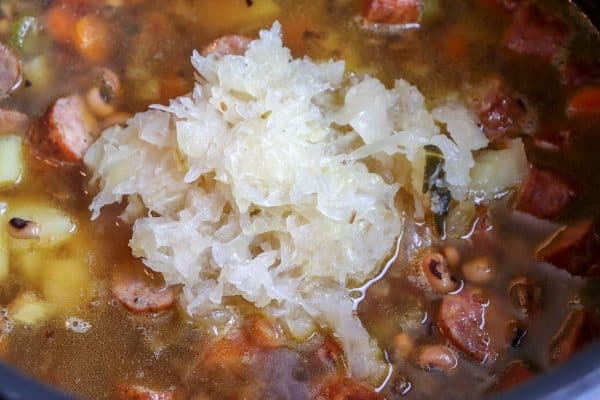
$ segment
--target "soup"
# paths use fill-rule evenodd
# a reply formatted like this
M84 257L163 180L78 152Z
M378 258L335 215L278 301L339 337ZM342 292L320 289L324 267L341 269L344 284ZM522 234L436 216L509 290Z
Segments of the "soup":
M595 150L599 145L600 48L597 31L566 1L6 0L0 4L0 303L3 305L0 359L44 382L89 399L477 399L518 384L561 363L598 336L598 301L595 295L600 254L597 220L600 181ZM266 225L246 244L248 261L276 254L266 271L282 268L288 253L282 250L292 236L291 249L311 253L294 259L290 274L272 284L275 294L253 293L251 283L264 279L256 265L248 279L225 246L220 265L216 244L206 245L212 270L205 273L196 258L179 259L201 245L198 238L215 240L226 220L243 217ZM206 143L183 145L181 122L201 133L204 123L240 147L240 137L255 139L241 169L228 162L226 144L190 178L199 151L204 157ZM181 211L195 218L208 209L208 197L175 199L200 187L202 196L223 197L189 244ZM273 141L305 124L304 106L316 107L322 114L310 116L311 136L294 143L294 135L272 147L259 140L275 125ZM309 281L301 308L280 307L283 282ZM304 183L292 190L301 200L261 197L262 190L282 191L290 170ZM321 169L326 188L316 186L299 196L298 187L314 185L309 171L316 161L335 167ZM313 221L324 229L298 232L267 221ZM324 198L339 176L350 177L326 205L313 199ZM220 295L197 288L208 280L222 284ZM124 196L112 198L128 182L140 182ZM249 194L238 188L255 172ZM346 272L353 260L366 260L361 268ZM180 222L160 240L156 231ZM192 265L192 278L177 265ZM124 154L115 168L113 154Z

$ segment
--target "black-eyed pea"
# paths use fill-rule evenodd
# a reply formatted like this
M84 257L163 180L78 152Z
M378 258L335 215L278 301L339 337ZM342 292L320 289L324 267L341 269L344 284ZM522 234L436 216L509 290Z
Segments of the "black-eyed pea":
M396 374L392 379L389 386L390 391L394 394L398 396L404 396L409 393L412 388L412 383L408 377L402 374Z
M109 116L113 114L116 110L114 104L106 97L102 93L101 89L97 86L93 86L86 94L86 102L92 112L98 117L104 118Z
M466 281L475 284L485 284L491 281L494 275L494 268L491 264L490 260L484 257L480 257L465 263L462 267L462 272L464 277Z
M415 348L415 344L413 340L409 335L403 332L396 335L393 340L393 347L394 355L399 358L406 359L411 355Z
M459 283L451 274L447 264L446 258L440 253L430 253L423 258L421 267L424 274L434 291L444 294L451 293L459 288Z
M8 227L8 232L10 236L16 239L35 239L39 238L40 231L40 227L37 223L20 218L14 217L9 220Z
M443 253L446 258L448 266L449 265L452 269L457 268L460 264L461 258L459 250L456 247L452 246L445 246L443 250Z
M524 276L519 276L512 279L509 285L509 294L514 307L518 310L527 315L537 310L541 307L542 299L542 289L528 278Z
M435 369L448 373L457 367L458 363L457 357L451 349L444 345L424 345L419 350L418 363L420 367L428 370Z

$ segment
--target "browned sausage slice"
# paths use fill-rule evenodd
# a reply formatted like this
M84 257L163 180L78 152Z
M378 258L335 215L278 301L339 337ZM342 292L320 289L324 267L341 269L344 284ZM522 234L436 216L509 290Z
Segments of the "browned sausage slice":
M548 151L557 152L562 150L566 150L571 144L571 132L568 130L553 130L551 131L541 132L536 134L533 138L533 143L537 148Z
M550 357L551 363L559 363L567 360L573 356L576 352L589 342L591 338L595 337L592 327L591 319L588 313L583 310L577 310L570 313L565 320L558 332L553 339L551 348Z
M25 131L28 123L28 116L18 111L7 109L0 109L0 134L18 133Z
M216 39L212 42L202 48L200 54L205 57L211 54L215 54L219 56L232 55L243 55L246 51L252 39L246 36L240 35L227 35Z
M174 390L170 390L164 391L156 391L152 389L138 385L134 385L122 384L117 387L117 393L116 398L119 400L175 400L177 397Z
M422 8L422 0L359 0L361 12L366 21L370 23L395 24L406 24L417 23L420 21Z
M81 161L85 153L93 141L96 129L96 121L89 111L83 98L78 95L71 95L57 100L30 131L29 138L32 150L36 156L54 165L60 165L66 163L77 163Z
M12 93L13 91L17 89L20 84L22 79L21 66L19 58L5 45L0 42L0 100L2 100Z
M112 274L111 291L121 304L130 310L137 313L154 313L164 311L174 306L176 299L175 291L173 287L166 287L160 278L156 275L147 270L140 268L137 270L126 265L124 265Z
M488 331L487 318L487 309L490 301L479 291L472 289L465 289L459 293L452 295L446 295L443 299L440 308L438 318L438 324L442 331L456 347L479 362L483 362L495 360L497 356L497 352L492 348L491 344L492 340Z
M577 190L575 186L556 174L547 170L543 170L532 166L526 181L523 185L518 196L517 201L516 208L521 211L525 212L542 219L555 219L561 216L567 207L574 201L577 196Z
M600 236L598 232L598 227L593 220L587 219L578 222L561 230L552 238L548 244L538 251L536 256L538 260L547 262L567 271L573 275L583 276L600 275Z
M509 388L523 383L534 377L535 375L534 371L526 364L523 361L517 360L510 363L504 371L496 384L493 389L493 391L500 391L505 390Z
M534 110L529 106L527 101L520 95L511 90L500 78L492 78L475 90L473 102L482 128L487 137L492 141L508 135L514 136L534 132L537 121L537 116Z
M334 369L342 365L344 361L343 356L343 350L340 344L331 336L327 336L321 345L317 350L317 356L321 363L330 369Z
M535 5L528 5L519 9L511 26L506 35L505 42L507 47L511 50L517 53L534 56L551 62L565 46L570 37L570 28L563 20L553 15L547 13Z
M513 12L518 9L518 7L526 0L479 0L479 2L483 4L493 8L494 11L499 9L504 10L509 12Z
M559 69L563 83L570 87L579 87L587 85L592 85L600 83L600 62L595 61L581 60L573 58L569 58L566 62L560 65Z
M384 397L377 393L370 387L350 378L342 377L335 377L323 387L316 399L323 400L382 400Z

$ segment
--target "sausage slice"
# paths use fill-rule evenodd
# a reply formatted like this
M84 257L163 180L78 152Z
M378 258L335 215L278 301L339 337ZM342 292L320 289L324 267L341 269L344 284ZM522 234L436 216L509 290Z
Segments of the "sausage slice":
M465 289L459 293L452 295L446 295L443 299L440 308L438 318L438 324L442 331L456 347L479 362L483 362L495 360L497 356L497 352L492 348L491 343L492 342L487 323L487 309L490 301L479 291L472 289Z
M370 387L350 378L342 377L336 377L332 379L325 385L316 398L322 400L382 400L384 397L377 393Z
M553 339L550 352L550 360L552 364L559 363L567 360L572 357L575 353L587 344L590 340L596 336L593 328L593 324L589 315L585 310L575 310L570 313Z
M0 109L0 135L4 134L17 133L25 131L28 123L28 116L18 111L7 109Z
M559 70L563 83L569 87L574 88L592 84L591 85L600 83L600 62L594 61L576 59L571 57L564 63L559 66Z
M597 224L592 219L586 219L578 222L561 230L550 240L548 244L538 251L536 256L539 261L544 261L554 265L559 268L565 270L573 275L582 276L600 275L600 237Z
M482 4L492 8L494 11L499 10L503 10L511 13L518 9L518 7L526 0L479 0L479 3L483 3Z
M409 24L418 23L421 18L422 6L423 8L422 0L359 0L361 12L366 21L370 23L393 24Z
M518 196L517 201L516 208L521 211L525 212L542 219L547 219L551 220L560 217L569 205L574 201L577 196L577 191L576 187L558 175L550 171L536 168L532 166L526 181L523 185Z
M535 373L532 368L519 359L510 363L504 371L498 381L494 386L493 391L502 391L507 389L521 384L527 381L535 376Z
M475 111L478 115L481 126L487 137L492 141L502 138L506 135L515 136L525 133L531 133L535 130L537 123L537 117L536 113L529 105L524 97L510 89L500 78L494 77L486 82L475 90L473 101Z
M12 92L18 88L22 80L21 64L19 59L7 46L0 42L0 100L2 100L9 96Z
M225 35L215 40L202 48L200 52L202 56L206 57L211 54L215 54L219 56L232 55L243 55L246 51L252 39L246 36L240 35Z
M553 15L547 13L535 5L528 5L519 9L512 24L507 33L505 40L506 46L514 52L526 55L534 56L547 61L553 61L565 46L570 36L570 27L561 19Z
M116 398L119 400L175 400L177 397L173 390L161 391L157 391L140 385L136 385L122 384L117 387L117 393Z
M60 165L66 163L77 163L81 161L86 151L93 142L97 127L96 122L87 107L84 99L77 94L65 97L59 98L29 132L29 140L33 151L35 155L53 165Z
M111 285L111 291L118 301L131 311L138 313L155 313L164 311L174 306L176 299L176 294L173 287L166 287L162 281L158 276L145 269L141 269L137 270L128 266L124 266L113 273Z

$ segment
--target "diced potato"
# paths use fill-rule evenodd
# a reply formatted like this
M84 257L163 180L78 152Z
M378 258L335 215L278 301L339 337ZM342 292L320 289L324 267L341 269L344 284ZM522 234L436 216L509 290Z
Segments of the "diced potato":
M496 196L508 190L517 186L523 181L527 174L528 170L528 164L523 143L520 139L515 139L511 143L509 148L495 151L491 150L483 151L476 159L476 166L471 170L472 188L476 193L477 198L492 199Z
M14 135L9 135L5 136L0 136L0 190L16 185L21 180L24 168L23 159L22 139L18 136Z
M446 233L449 238L458 238L467 234L471 230L476 211L474 202L470 200L466 200L457 204L455 207L451 208L450 212L446 220Z
M4 281L8 277L9 273L9 257L8 236L6 227L8 220L6 211L7 207L5 203L0 202L0 282Z
M82 259L65 259L63 260L57 260L47 261L44 266L41 276L41 289L45 299L59 307L69 309L81 304L89 299L90 291L90 273L86 262Z
M31 293L25 293L18 296L9 306L9 311L13 321L26 325L39 325L49 319L54 314L54 307L47 302L41 300Z
M31 90L35 90L37 92L41 91L47 88L52 80L53 76L52 68L48 61L47 56L43 55L38 55L25 63L23 66L24 75L31 83Z
M40 253L37 249L30 249L29 251L23 252L18 252L11 254L10 259L11 267L21 276L30 282L35 283L39 282L41 270L42 270L44 263L48 258L48 255L44 253Z
M28 240L11 238L9 242L11 250L29 250L33 247L45 248L54 247L64 243L73 235L76 229L76 225L72 218L61 210L47 206L27 204L17 204L13 205L9 205L9 218L20 218L38 223L40 230L39 239L34 239Z

